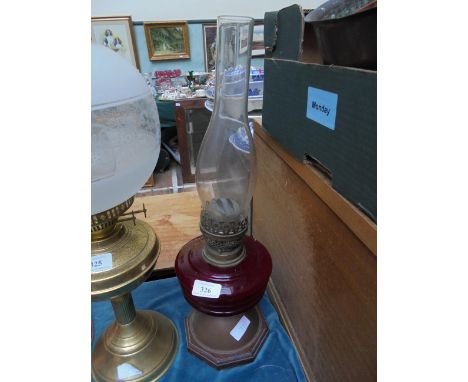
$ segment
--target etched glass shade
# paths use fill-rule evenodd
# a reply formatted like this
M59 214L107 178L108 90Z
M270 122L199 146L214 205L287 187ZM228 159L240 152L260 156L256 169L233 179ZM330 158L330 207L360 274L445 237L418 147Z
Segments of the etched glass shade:
M248 126L247 101L250 70L251 46L253 27L253 19L246 17L222 16L218 18L216 64L216 80L215 103L209 126L202 142L197 160L196 173L197 191L202 202L203 214L216 224L233 223L243 221L247 218L254 184L255 156L252 137ZM211 228L220 233L225 233L221 226L219 230L216 226Z
M92 43L92 81L91 142L92 146L91 167L92 215L109 209L129 199L141 188L154 170L160 152L160 124L157 108L150 90L141 74L128 62L110 50Z

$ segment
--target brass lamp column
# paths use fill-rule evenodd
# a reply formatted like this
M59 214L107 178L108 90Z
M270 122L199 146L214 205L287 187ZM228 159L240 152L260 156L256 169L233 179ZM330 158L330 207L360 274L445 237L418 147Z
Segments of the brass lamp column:
M156 235L148 224L135 218L135 212L124 213L132 205L135 195L154 170L160 152L160 126L158 112L150 90L140 73L129 63L111 50L97 44L92 44L91 177L91 296L94 301L110 299L115 315L115 320L98 338L92 354L92 375L95 382L107 382L122 381L145 382L156 381L166 372L174 360L178 346L178 336L175 326L168 318L154 311L136 311L130 292L141 284L153 270L160 252L160 243Z
M120 380L143 381L155 381L165 373L174 360L178 344L178 336L174 324L164 316L154 311L136 311L130 292L146 279L153 269L160 252L160 244L156 235L148 224L137 219L118 221L119 217L133 203L133 197L114 208L92 216L91 220L92 256L91 260L95 269L103 269L92 273L91 292L93 300L110 299L116 319L105 331L98 340L92 355L92 374L95 381L115 381ZM111 258L112 268L106 266L106 257Z

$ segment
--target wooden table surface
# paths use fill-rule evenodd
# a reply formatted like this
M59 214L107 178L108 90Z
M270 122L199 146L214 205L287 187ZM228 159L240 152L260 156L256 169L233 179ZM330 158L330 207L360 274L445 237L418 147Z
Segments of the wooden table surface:
M155 270L164 270L173 268L176 256L183 245L192 239L200 235L199 222L201 204L197 191L189 191L180 193L153 195L148 196L142 195L136 197L133 205L133 209L137 209L141 208L143 202L147 210L147 218L140 214L138 218L148 223L154 230L158 236L161 243L161 252L156 265Z

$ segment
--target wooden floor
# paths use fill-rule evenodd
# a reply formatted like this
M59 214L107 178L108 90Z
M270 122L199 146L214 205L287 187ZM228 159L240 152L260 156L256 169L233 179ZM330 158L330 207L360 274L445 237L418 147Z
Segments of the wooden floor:
M163 172L155 172L153 175L154 185L150 186L145 186L138 192L137 196L149 195L166 194L181 192L189 190L194 190L197 186L193 183L189 183L185 184L183 183L181 167L178 163L172 160L168 168Z
M199 222L201 203L196 190L189 191L166 194L152 194L150 192L138 194L134 201L133 208L138 210L144 204L147 210L147 217L140 215L137 217L150 224L158 236L161 243L161 251L155 270L166 270L174 267L174 262L177 255L182 246L192 239L200 235Z
M137 218L149 223L161 242L161 251L155 269L159 273L173 269L176 256L183 245L192 239L200 235L199 222L201 203L194 183L183 184L181 165L172 158L168 167L162 172L154 172L152 182L149 180L145 186L136 194L135 200L131 209L140 210L144 204L147 210L145 219L144 214L139 214Z

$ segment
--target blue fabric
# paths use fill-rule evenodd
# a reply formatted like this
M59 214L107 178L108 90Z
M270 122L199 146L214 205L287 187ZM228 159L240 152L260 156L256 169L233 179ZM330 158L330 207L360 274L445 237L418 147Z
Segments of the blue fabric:
M261 299L260 306L270 330L268 337L254 362L219 371L213 368L187 351L184 327L184 319L191 312L192 308L184 298L179 284L176 278L170 278L156 281L145 282L132 292L136 309L147 310L155 310L172 319L178 330L180 340L178 353L172 366L160 381L219 382L231 381L240 382L261 382L266 381L270 382L307 381L291 341L280 323L278 315L266 295ZM93 346L103 331L115 318L110 301L92 302L92 318L95 331Z

